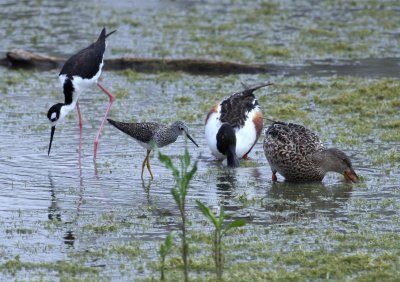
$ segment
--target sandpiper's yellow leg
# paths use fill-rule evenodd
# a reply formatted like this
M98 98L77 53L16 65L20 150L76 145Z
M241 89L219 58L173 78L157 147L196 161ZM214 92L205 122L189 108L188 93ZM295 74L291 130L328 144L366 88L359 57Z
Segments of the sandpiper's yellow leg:
M147 160L147 154L142 164L141 177L142 181L143 179L144 168Z
M151 180L152 179L154 178L151 170L150 165L149 158L150 152L149 150L146 157L147 159L147 164L146 162L147 168L151 176Z

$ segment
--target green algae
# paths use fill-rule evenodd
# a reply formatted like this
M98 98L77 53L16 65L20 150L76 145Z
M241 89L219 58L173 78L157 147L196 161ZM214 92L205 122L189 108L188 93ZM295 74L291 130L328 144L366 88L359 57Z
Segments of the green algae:
M208 13L196 5L186 11L185 16L181 15L179 11L172 10L155 12L145 19L132 19L128 11L121 12L117 11L109 17L107 25L116 26L118 22L130 28L135 36L140 31L142 41L148 46L146 55L165 57L192 57L215 58L246 62L268 61L281 62L299 61L299 57L306 59L340 58L344 59L369 56L378 56L383 44L387 53L396 54L395 47L389 42L399 27L399 23L396 19L396 13L392 8L397 6L390 1L376 5L369 6L365 4L349 9L341 16L335 12L340 8L335 5L329 5L324 1L313 4L313 11L320 11L324 13L324 18L316 17L305 8L300 12L290 6L284 5L277 1L267 1L258 3L241 3L240 8L235 5L224 7L224 13ZM120 49L125 53L130 53L128 48L112 47L113 53ZM155 30L164 35L161 40ZM176 40L175 34L180 34L180 40ZM306 1L299 3L299 7L303 7ZM353 7L348 2L342 5ZM290 36L285 36L289 31L293 31ZM385 33L379 32L386 29Z
M259 165L259 163L255 161L249 160L241 160L240 165L240 167L258 167Z
M117 99L123 99L127 98L130 94L129 89L125 88L116 88L118 89L114 89L112 93L113 93L114 97Z
M84 228L89 231L92 231L96 233L106 233L113 232L117 231L120 226L121 225L115 224L111 224L99 225L87 224Z
M312 224L306 219L300 219L289 227L276 225L266 227L253 225L233 232L226 237L227 241L224 247L226 252L225 265L225 279L229 281L265 281L265 279L278 280L328 279L341 280L372 281L376 279L385 279L394 280L398 273L400 250L398 244L400 234L375 232L372 227L360 226L355 230L352 223L344 223L341 228L346 230L346 233L335 231L336 223L322 217ZM54 271L64 275L92 279L99 279L101 268L83 266L82 262L90 261L101 258L106 261L113 261L116 257L123 258L119 265L120 274L127 272L133 267L140 269L142 264L147 261L146 265L152 270L142 281L157 281L159 265L155 260L148 257L146 243L139 241L114 242L101 251L78 253L70 256L73 262L40 263L22 262L18 257L0 265L1 270L14 275L23 270L39 271L44 270ZM189 233L190 253L190 277L196 281L212 281L214 276L213 271L213 261L208 254L210 250L206 246L213 240L208 232L196 230L192 226ZM165 272L167 281L174 281L182 279L181 269L182 261L178 254L176 249L173 254L167 258L165 263L166 267ZM389 207L394 204L392 200L381 204ZM320 232L319 223L326 227L326 232ZM247 206L256 204L256 202L249 202ZM191 217L189 221L194 222L195 217ZM207 228L207 224L203 222L203 227ZM375 220L372 216L368 220ZM107 216L104 220L110 220Z
M180 96L178 97L177 97L173 100L179 105L181 105L188 104L193 101L193 98L190 96Z
M310 29L305 31L301 31L304 33L304 36L309 35L315 36L328 37L337 37L338 35L338 33L334 31L327 30L325 29L312 28Z
M116 72L116 73L125 77L126 77L127 81L130 82L136 82L136 81L145 79L146 76L143 73L137 72L133 70L129 69L127 69L120 71Z
M341 117L338 122L348 124L347 128L359 136L368 136L377 127L373 125L379 124L378 129L381 133L381 137L382 141L392 140L396 141L398 136L394 130L398 125L396 121L389 121L384 117L391 116L397 116L396 107L388 106L392 104L397 104L398 100L397 95L400 85L397 80L386 79L373 81L360 79L344 78L343 81L347 82L349 86L346 90L342 90L341 86L335 91L336 85L332 83L326 92L314 96L314 102L325 109L333 116Z
M143 251L141 250L140 245L138 242L129 242L125 244L115 244L111 245L108 249L107 252L111 254L115 253L116 254L121 255L132 260L136 258L140 255L141 255Z
M39 269L50 271L54 271L60 274L66 274L74 276L82 274L91 274L91 275L99 273L99 269L93 267L89 267L76 263L70 263L62 261L57 262L53 263L41 263L27 262L21 261L20 257L16 256L15 258L7 261L0 265L0 270L5 271L13 275L15 275L18 271L25 270L31 271L36 270L41 270Z
M400 161L400 153L396 148L392 148L388 150L385 150L382 152L375 158L374 163L376 165L380 165L389 164L393 166L394 165L399 163Z
M358 281L373 281L377 278L393 280L399 274L397 269L399 262L399 248L396 243L400 236L395 233L380 235L367 232L355 233L344 235L333 230L321 236L313 245L314 250L310 250L306 239L304 243L297 243L295 248L291 251L275 249L272 243L260 241L260 236L263 232L261 227L244 232L238 232L234 235L241 239L232 241L233 236L229 236L230 242L224 246L229 254L226 259L225 279L229 281L247 281L284 280L295 281L307 279L324 279L345 280L350 279ZM191 262L192 276L197 282L197 271L207 275L200 280L209 282L212 278L212 261L200 252L196 252ZM181 263L178 257L172 257L166 261L168 266L166 273L169 282L180 278L179 270ZM302 228L292 228L278 227L273 229L269 229L269 233L286 234L293 237L305 235ZM242 262L242 252L253 257L250 262ZM210 241L209 237L200 236L197 240L205 240ZM283 247L284 241L279 240L279 246ZM365 248L375 250L369 253ZM352 253L348 253L348 249L353 249ZM313 235L315 230L310 230ZM156 268L156 264L151 267Z

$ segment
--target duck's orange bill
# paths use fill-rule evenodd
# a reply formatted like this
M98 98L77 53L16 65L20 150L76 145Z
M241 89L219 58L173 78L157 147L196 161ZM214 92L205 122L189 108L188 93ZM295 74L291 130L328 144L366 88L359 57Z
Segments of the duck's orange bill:
M357 183L359 180L359 178L357 174L352 170L346 170L344 173L344 175L345 179L354 183Z

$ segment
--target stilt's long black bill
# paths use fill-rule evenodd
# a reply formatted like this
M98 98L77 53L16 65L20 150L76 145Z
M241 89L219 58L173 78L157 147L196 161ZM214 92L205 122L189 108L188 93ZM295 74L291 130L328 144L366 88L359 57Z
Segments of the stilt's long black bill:
M51 129L50 144L49 142L48 156L50 153L51 147L53 139L53 137L55 130L55 126L52 126Z
M187 133L186 132L186 136L198 147L200 147L198 145L191 136Z

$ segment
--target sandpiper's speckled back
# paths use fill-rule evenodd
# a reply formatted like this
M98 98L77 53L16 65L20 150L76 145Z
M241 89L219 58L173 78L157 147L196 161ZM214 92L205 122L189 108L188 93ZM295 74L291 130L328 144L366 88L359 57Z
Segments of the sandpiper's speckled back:
M315 165L311 158L311 154L322 151L326 148L317 135L308 129L301 125L291 123L275 122L265 130L265 138L263 146L265 155L273 172L277 172L284 176L287 181L320 181L323 179L325 172L322 172L319 167Z
M183 122L176 122L171 125L168 125L151 122L135 123L128 123L120 122L109 119L108 120L111 124L123 132L129 135L139 142L142 146L149 150L151 150L153 144L160 148L176 141L177 137L181 134L181 130L179 126L183 125L186 126Z

